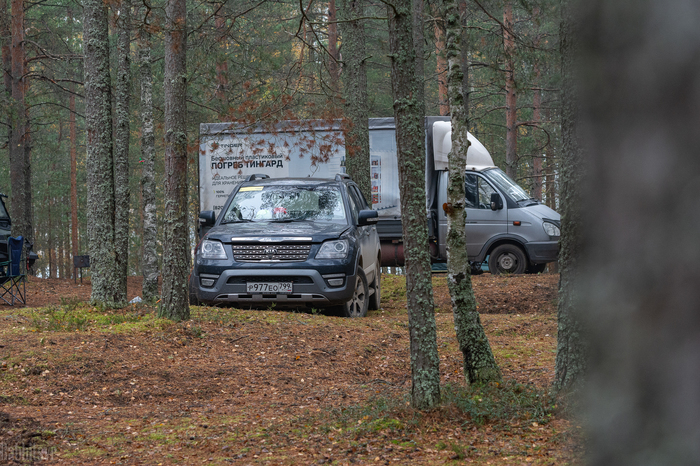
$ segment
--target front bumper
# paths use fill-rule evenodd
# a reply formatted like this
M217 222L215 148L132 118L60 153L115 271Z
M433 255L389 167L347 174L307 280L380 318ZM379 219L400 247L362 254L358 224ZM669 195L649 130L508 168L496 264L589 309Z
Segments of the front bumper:
M536 264L554 262L558 261L559 241L549 241L547 242L529 242L525 244L526 251L529 259L532 264Z
M344 303L351 299L355 288L357 276L350 276L344 273L322 273L313 269L259 269L236 268L223 270L212 286L207 287L203 286L200 275L195 271L193 280L198 299L204 303L228 303L257 305L274 303L287 306L313 304L326 306ZM280 282L283 281L292 281L292 294L253 294L246 291L246 282ZM327 281L329 274L336 277L340 275L345 278L342 286L330 286ZM203 277L209 278L214 276L202 272Z

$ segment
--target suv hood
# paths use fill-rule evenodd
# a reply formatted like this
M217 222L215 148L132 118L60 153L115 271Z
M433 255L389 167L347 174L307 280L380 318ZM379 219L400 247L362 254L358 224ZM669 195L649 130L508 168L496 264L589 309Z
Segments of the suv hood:
M206 238L219 240L225 243L230 243L232 238L248 238L251 242L262 241L288 240L293 242L295 237L302 238L312 238L311 242L318 243L331 239L337 239L350 227L346 224L341 224L301 221L284 223L266 222L244 223L235 223L216 226L207 233Z

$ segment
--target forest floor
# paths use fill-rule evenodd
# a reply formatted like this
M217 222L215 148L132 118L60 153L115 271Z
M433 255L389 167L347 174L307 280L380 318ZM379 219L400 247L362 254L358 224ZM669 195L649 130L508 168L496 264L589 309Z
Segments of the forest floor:
M192 307L192 319L178 324L155 318L153 308L138 303L119 310L101 311L88 305L91 286L67 280L31 278L28 284L28 307L0 305L0 464L123 464L127 465L324 464L438 465L447 464L579 464L582 457L579 429L549 394L555 360L557 275L503 276L482 275L472 278L483 322L505 382L487 387L468 387L462 375L462 356L457 347L445 274L433 276L443 404L438 408L420 413L409 406L411 385L404 277L384 275L381 308L362 319L346 319L309 312ZM140 278L129 278L129 299L140 294Z

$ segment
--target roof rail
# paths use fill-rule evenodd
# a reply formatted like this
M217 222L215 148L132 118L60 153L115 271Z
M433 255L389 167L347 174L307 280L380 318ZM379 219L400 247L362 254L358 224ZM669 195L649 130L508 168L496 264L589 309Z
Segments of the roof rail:
M339 173L335 175L335 181L350 180L351 180L351 177L346 173Z
M264 174L252 174L248 176L247 176L244 181L252 181L258 179L265 179L270 178L268 175Z

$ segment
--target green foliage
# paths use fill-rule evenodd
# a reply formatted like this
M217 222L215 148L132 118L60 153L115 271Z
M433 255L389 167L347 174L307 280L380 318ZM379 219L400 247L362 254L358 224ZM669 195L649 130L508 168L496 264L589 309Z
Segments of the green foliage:
M487 423L520 421L537 422L542 424L548 422L556 407L555 400L548 392L532 386L510 381L502 383L464 387L448 384L443 389L443 401L445 405L452 405L465 415L474 423L478 425Z

